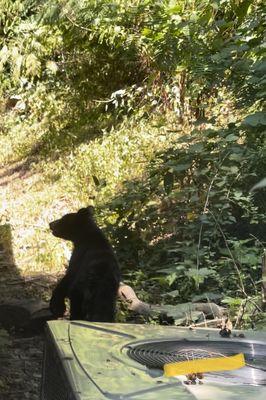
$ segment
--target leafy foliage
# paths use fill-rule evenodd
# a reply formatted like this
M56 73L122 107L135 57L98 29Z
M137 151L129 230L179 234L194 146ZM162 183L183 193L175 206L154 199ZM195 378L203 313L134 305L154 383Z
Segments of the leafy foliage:
M128 183L128 189L124 196L112 201L111 206L117 215L117 219L122 227L130 249L125 253L136 260L136 252L146 255L144 264L153 268L163 261L164 268L161 272L167 275L166 279L170 287L175 290L179 287L179 279L183 278L182 287L176 297L188 299L196 289L207 287L220 292L235 292L236 286L242 294L246 287L253 290L248 281L259 282L260 246L252 247L253 240L250 234L257 236L257 242L264 239L265 227L264 203L250 193L252 182L256 182L259 173L263 174L263 170L255 171L252 162L255 150L246 148L246 143L240 141L241 133L236 129L233 135L231 129L225 129L218 132L213 130L207 131L200 141L198 130L179 138L175 148L158 155L150 167L148 177L139 183ZM265 147L256 153L259 167L264 163ZM121 247L125 249L125 241L118 237ZM163 260L159 261L161 254L165 254Z

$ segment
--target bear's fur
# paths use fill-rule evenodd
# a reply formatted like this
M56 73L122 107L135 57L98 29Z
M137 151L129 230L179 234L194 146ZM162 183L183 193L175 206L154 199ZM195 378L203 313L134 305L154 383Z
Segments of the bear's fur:
M70 319L100 322L110 322L114 321L115 313L115 303L120 280L120 273L118 264L112 248L107 239L94 220L93 216L92 207L80 209L77 213L70 213L65 215L60 219L54 221L49 224L51 230L54 236L71 241L74 247L67 271L65 275L58 284L54 290L50 302L50 309L54 316L58 318L63 316L66 309L65 302L66 297L70 299Z

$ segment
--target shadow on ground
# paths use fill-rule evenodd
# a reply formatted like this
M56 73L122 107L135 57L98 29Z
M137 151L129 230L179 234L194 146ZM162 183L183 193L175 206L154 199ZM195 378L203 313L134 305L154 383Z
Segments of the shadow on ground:
M42 332L45 320L44 318L38 318L38 314L43 304L31 297L31 282L26 282L20 274L15 264L12 246L12 230L9 224L0 225L0 378L0 398L7 400L15 400L22 399L39 400L40 396L41 373L43 353L43 336ZM44 279L41 284L45 284Z
M25 278L21 276L15 264L12 246L12 232L10 224L0 225L0 269L1 273L0 286L0 327L6 329L13 334L28 335L38 333L41 331L47 319L51 319L51 316L47 309L47 304L40 300L41 296L36 299L36 285L41 288L40 293L44 289L48 290L51 284L51 280L49 276L41 275Z

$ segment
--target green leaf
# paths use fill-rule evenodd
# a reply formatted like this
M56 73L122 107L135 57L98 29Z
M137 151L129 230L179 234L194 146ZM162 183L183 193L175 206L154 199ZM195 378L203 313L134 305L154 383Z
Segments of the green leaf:
M177 277L176 273L173 273L169 275L166 277L166 279L170 287L172 284L173 284Z
M266 112L260 111L246 117L243 122L243 125L250 127L265 126L266 126Z
M236 173L240 170L239 169L237 166L232 166L231 168L230 166L230 171L235 174Z
M266 178L263 179L252 187L251 190L252 191L266 187Z
M246 254L239 257L240 259L241 264L245 264L249 266L258 265L259 265L261 261L260 260L256 254L250 253L251 254Z
M199 218L200 222L204 224L204 223L208 223L209 221L209 219L207 215L205 214L201 214Z
M197 295L193 296L192 298L192 302L197 302L201 300L212 300L216 301L221 299L222 298L222 294L218 293L208 292L204 292L204 293Z
M233 194L233 196L236 200L240 200L240 199L244 198L243 193L239 191L235 191Z
M230 160L235 161L240 161L242 158L242 154L240 154L234 153L230 155L229 158Z
M235 8L235 13L237 16L239 20L239 22L242 22L246 15L247 15L248 11L249 8L252 3L252 0L242 0L238 6L236 7Z
M265 60L261 60L257 62L256 63L253 67L254 71L255 74L259 76L263 76L262 77L266 75L266 62Z
M199 153L200 152L201 154L204 149L204 144L202 143L196 143L194 144L189 147L189 151L197 153Z
M169 296L173 297L173 298L178 296L180 294L179 290L176 290L169 292L163 295L164 296Z
M214 271L210 269L206 268L201 268L199 269L193 268L186 272L187 277L188 276L194 277L197 276L206 277L214 274Z
M237 136L233 134L228 134L230 135L226 136L225 140L228 142L233 142L237 140L239 138Z
M190 166L190 164L182 164L178 165L172 166L171 167L174 172L181 172L187 170Z

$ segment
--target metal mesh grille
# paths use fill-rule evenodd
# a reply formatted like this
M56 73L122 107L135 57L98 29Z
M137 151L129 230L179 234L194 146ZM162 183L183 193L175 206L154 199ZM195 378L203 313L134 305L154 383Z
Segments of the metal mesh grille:
M222 342L211 342L213 343L196 341L162 341L160 342L151 342L134 345L129 345L126 347L128 356L134 360L150 368L156 368L163 369L164 364L169 363L185 361L204 358L228 356L241 352L245 353L247 359L254 355L254 346L248 343Z
M57 354L57 351L51 339L47 335L45 345L44 358L42 380L41 396L41 400L75 400L76 398L73 393L65 375L60 359Z

